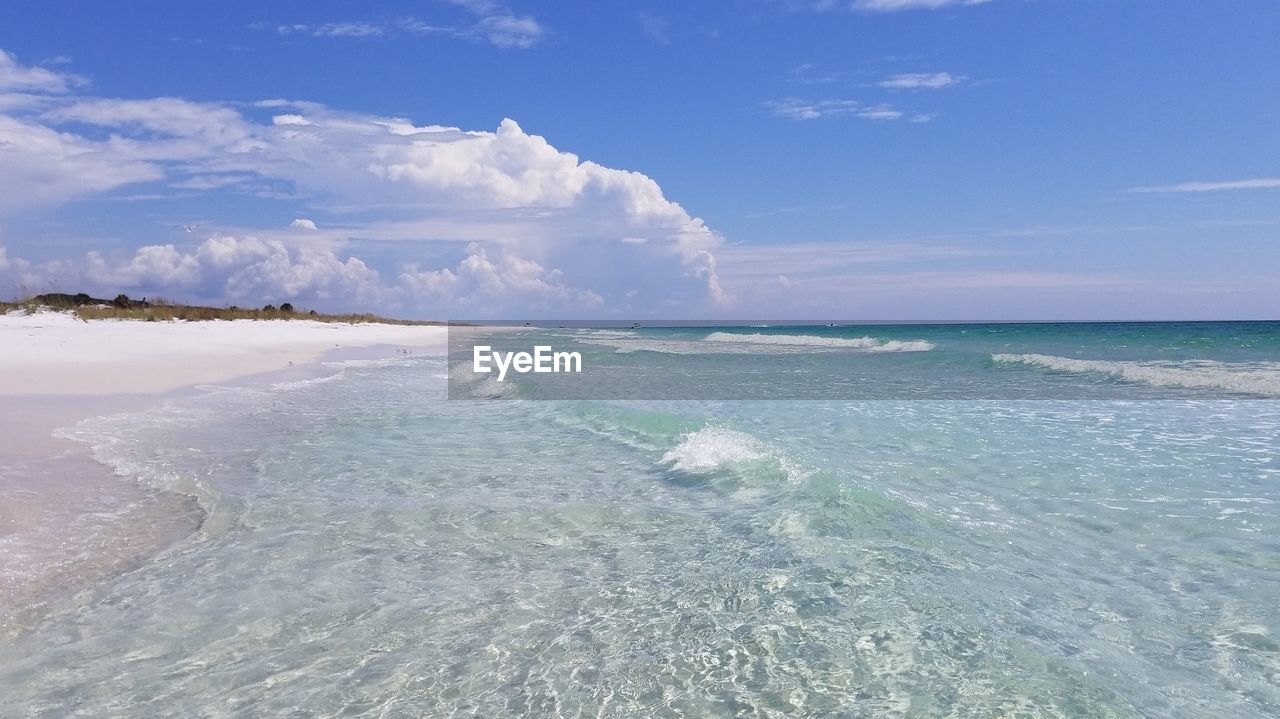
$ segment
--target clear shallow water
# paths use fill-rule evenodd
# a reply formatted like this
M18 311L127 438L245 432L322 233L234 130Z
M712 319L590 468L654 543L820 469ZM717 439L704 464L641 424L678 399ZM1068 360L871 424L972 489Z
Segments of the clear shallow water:
M145 487L169 487L198 498L207 514L201 532L137 569L86 591L0 651L0 715L345 716L855 716L1267 717L1280 712L1280 458L1280 402L1267 399L988 401L802 401L462 402L445 400L444 359L412 358L400 362L353 364L332 380L259 389L219 389L142 417L94 420L73 431Z

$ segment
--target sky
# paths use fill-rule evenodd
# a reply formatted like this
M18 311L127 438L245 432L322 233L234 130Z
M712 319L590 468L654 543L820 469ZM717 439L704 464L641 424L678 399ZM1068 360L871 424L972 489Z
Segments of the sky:
M15 0L0 11L0 297L64 291L246 306L269 303L420 318L945 320L1279 319L1280 291L1280 3L1268 0L764 0L574 3L481 0L95 3Z

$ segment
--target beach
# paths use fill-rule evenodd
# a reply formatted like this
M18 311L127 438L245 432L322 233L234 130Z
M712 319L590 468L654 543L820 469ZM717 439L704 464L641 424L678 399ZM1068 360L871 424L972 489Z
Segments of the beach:
M383 345L404 348L436 348L443 346L443 327L368 323L350 324L295 320L176 322L148 322L125 320L82 321L67 313L41 312L33 314L11 313L0 317L0 395L109 395L161 392L202 383L212 383L313 362L333 349Z
M206 385L234 383L261 376L298 381L329 376L339 370L319 363L326 357L388 358L412 351L425 354L443 352L445 329L438 326L327 323L305 320L150 322L126 320L81 321L68 312L46 312L0 314L0 545L0 635L16 631L14 623L31 617L31 610L80 589L95 580L133 566L195 530L203 519L187 500L139 488L93 457L90 447L53 434L87 418L145 411Z
M465 346L446 357L439 328L368 329L358 356L332 356L313 340L257 352L259 374L148 394L6 398L6 407L49 413L5 478L41 479L40 492L9 492L31 515L0 539L14 612L0 644L0 683L16 716L281 714L416 716L797 716L1269 717L1279 705L1276 614L1280 405L1276 323L1115 323L1090 325L927 325L633 328L510 328L472 338L501 352L541 345L582 353L582 373L473 374ZM315 328L326 344L356 344L344 329ZM289 330L269 323L234 332Z

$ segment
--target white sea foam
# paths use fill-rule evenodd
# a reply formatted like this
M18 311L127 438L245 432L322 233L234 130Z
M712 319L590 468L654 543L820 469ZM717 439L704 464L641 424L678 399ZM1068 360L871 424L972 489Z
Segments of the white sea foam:
M142 428L167 426L174 421L191 421L189 415L167 403L159 407L139 414L123 414L89 418L69 427L60 428L54 431L54 436L90 445L92 456L97 462L110 468L119 476L133 478L139 485L193 498L207 515L211 515L217 507L222 494L196 473L176 471L159 466L152 455L138 452L139 438L147 435Z
M327 361L322 363L325 367L344 368L369 368L395 366L407 364L413 361L415 355L399 355L401 356L367 359L354 359Z
M708 342L714 342L792 347L811 347L841 349L853 349L865 351L899 352L924 351L932 350L936 345L924 340L884 340L867 336L855 338L832 337L809 335L764 334L759 333L745 334L726 332L713 332L703 339Z
M681 442L663 456L662 461L681 471L703 471L719 468L731 464L758 460L768 456L763 443L750 435L739 431L717 426L709 426L685 435Z
M871 337L847 338L802 335L714 332L702 338L665 337L621 332L607 332L597 331L574 338L580 343L611 347L618 353L645 351L669 354L688 355L715 353L741 354L804 353L847 350L862 352L915 352L932 350L936 345L924 340L883 340Z
M664 454L660 462L682 472L703 473L732 468L743 469L750 465L765 469L764 475L783 476L794 484L802 481L807 475L781 452L762 441L744 432L720 426L708 426L683 436L679 444Z
M300 389L326 383L337 380L344 376L346 370L341 370L334 373L314 378L299 380L275 383L271 385L271 389L281 391Z
M643 351L671 354L690 355L706 353L706 349L695 341L654 339L636 336L624 337L608 337L601 336L589 338L584 337L576 339L579 343L598 346L613 347L616 353L621 354Z
M1173 362L1114 361L1079 359L1037 354L993 354L992 359L999 363L1023 364L1063 372L1100 374L1159 387L1167 387L1216 389L1228 392L1280 397L1280 362L1228 363L1204 360Z

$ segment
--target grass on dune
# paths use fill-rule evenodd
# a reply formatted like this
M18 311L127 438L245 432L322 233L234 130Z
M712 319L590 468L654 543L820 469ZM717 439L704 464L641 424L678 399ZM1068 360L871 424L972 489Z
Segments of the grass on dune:
M335 314L296 310L286 303L278 307L271 305L258 309L233 306L219 307L188 305L156 299L145 301L132 300L122 295L113 300L100 300L84 295L47 294L19 300L14 302L0 302L0 314L15 311L31 313L46 310L69 311L82 320L116 319L150 321L275 320L307 320L337 323L376 323L406 325L424 325L443 324L439 322L392 319L369 313L345 313Z

